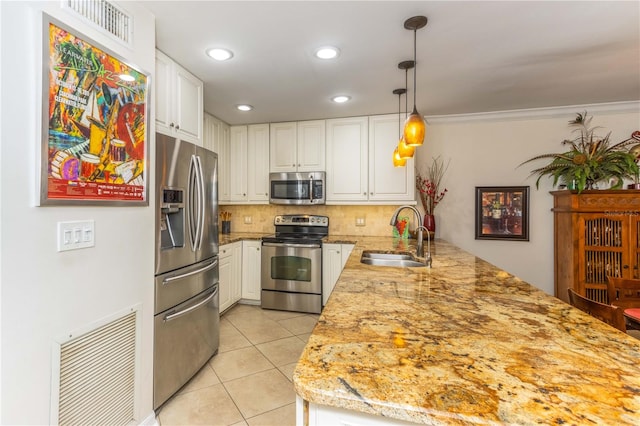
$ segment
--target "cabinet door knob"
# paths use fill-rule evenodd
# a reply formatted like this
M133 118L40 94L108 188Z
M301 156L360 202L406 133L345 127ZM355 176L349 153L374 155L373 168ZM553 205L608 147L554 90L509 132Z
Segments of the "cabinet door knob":
M243 197L246 197L246 193L243 193Z
M300 163L299 165L298 163L298 167L301 167Z
M629 267L629 265L623 265L623 269L628 269Z
M364 193L362 194L366 196L368 194L366 192L362 192Z
M337 254L340 254L340 251L336 251Z
M169 127L173 128L174 126L175 128L175 124L174 123L170 123Z
M373 192L370 192L370 195L373 195Z
M295 164L292 164L292 167L295 167Z
M181 128L180 127L179 125L176 125L176 128L177 130Z

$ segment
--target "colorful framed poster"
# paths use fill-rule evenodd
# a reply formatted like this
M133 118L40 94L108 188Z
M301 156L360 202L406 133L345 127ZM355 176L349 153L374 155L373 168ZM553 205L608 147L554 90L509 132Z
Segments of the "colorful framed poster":
M122 59L47 15L43 13L43 143L40 176L40 205L80 204L91 205L148 205L147 171L149 78L143 72L125 63Z
M475 230L475 239L511 240L529 241L529 186L518 186L510 187L500 186L498 187L476 187Z

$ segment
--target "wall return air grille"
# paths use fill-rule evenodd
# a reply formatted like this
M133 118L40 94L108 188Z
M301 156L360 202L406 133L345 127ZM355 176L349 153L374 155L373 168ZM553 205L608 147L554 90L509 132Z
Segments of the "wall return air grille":
M58 401L57 424L62 425L125 425L134 420L137 310L130 313L60 345L60 353Z
M127 44L131 42L132 19L127 13L113 4L105 0L63 0L64 5L100 27Z

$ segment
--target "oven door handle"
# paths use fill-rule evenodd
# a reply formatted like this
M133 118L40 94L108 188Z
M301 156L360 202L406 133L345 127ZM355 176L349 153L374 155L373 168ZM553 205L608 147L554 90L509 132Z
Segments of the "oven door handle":
M285 243L275 243L263 242L262 245L268 247L282 247L303 248L319 248L322 247L318 244L307 244Z

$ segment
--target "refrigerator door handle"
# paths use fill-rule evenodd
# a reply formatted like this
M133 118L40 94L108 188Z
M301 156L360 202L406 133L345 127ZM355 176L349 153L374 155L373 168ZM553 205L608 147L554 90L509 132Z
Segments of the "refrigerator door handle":
M205 272L213 268L218 265L218 259L215 259L213 262L206 266L196 270L194 270L184 274L168 277L162 280L163 285L169 284L172 282L186 278L190 276Z
M199 156L195 156L196 168L195 167L196 175L196 185L198 189L198 217L196 233L196 249L199 250L202 245L202 241L204 234L205 208L204 180L203 176L201 160Z
M211 294L202 301L195 304L185 309L175 312L168 314L164 317L163 321L166 322L170 321L188 313L195 310L204 305L208 303L217 295L219 286L217 284Z
M189 226L190 243L192 251L196 251L197 236L195 226L196 228L195 206L193 205L197 202L196 175L196 170L195 155L192 155L190 160L189 173L188 204Z

